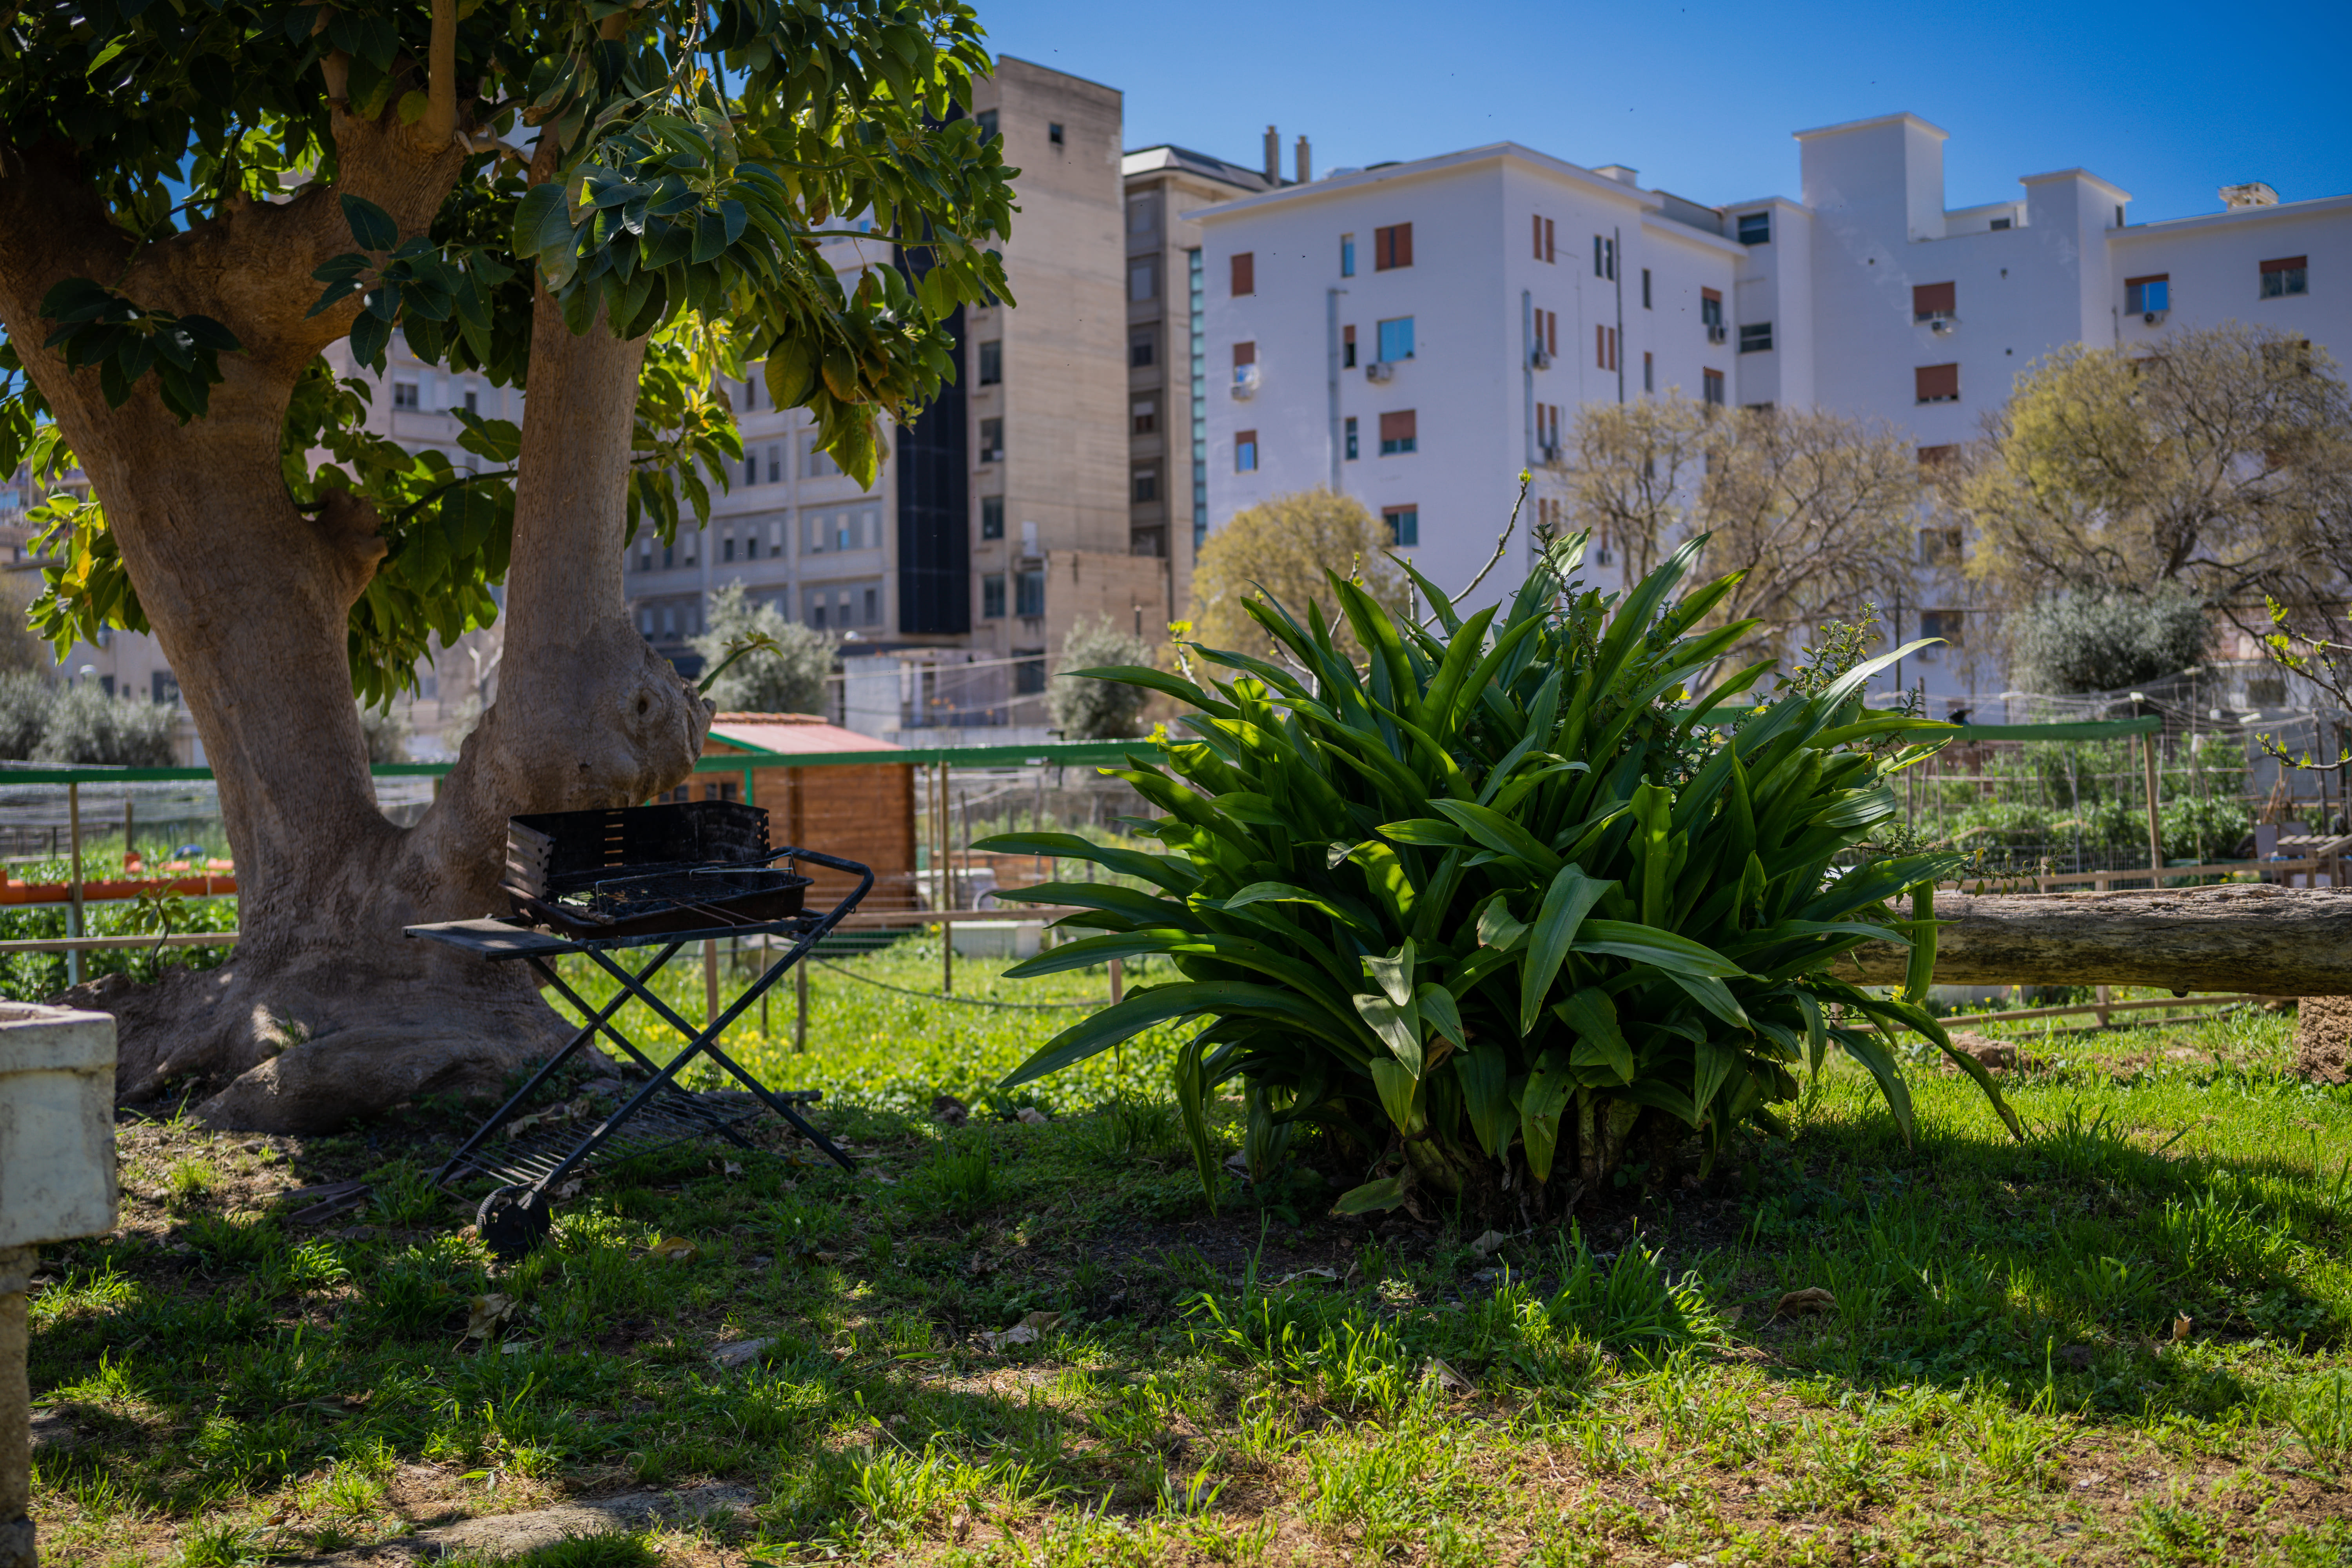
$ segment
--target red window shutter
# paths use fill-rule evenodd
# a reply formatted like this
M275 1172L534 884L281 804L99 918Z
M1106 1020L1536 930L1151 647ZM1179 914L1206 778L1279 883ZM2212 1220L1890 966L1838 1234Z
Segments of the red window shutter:
M1356 342L1356 327L1350 324L1342 327L1343 340L1343 345L1352 347Z
M1596 367L1607 369L1607 353L1606 328L1596 325Z
M1556 358L1559 353L1558 337L1558 317L1556 311L1546 311L1548 353Z
M1416 438L1416 413L1412 410L1382 413L1380 416L1380 439L1385 443Z
M1718 290L1708 288L1701 288L1702 300L1720 303L1722 300L1722 294Z
M1231 258L1231 294L1235 297L1254 295L1254 252L1235 253Z
M2286 271L2306 269L2307 258L2303 256L2264 260L2260 263L2260 272L2265 274Z
M1916 367L1915 379L1916 401L1923 403L1957 400L1959 396L1959 366L1956 363Z
M1539 261L1543 260L1543 220L1538 214L1531 216L1533 251L1534 258Z
M1255 363L1255 342L1236 342L1233 348L1233 363L1236 367L1250 365Z
M1394 265L1393 255L1394 230L1391 227L1378 227L1375 231L1375 271L1391 269Z
M1915 319L1937 315L1950 315L1956 313L1956 284L1952 282L1916 285L1913 290Z
M1393 266L1400 268L1407 268L1413 265L1412 241L1412 226L1410 223L1395 226L1394 256Z
M1556 226L1553 220L1546 219L1544 226L1544 236L1545 261L1549 262L1556 260Z

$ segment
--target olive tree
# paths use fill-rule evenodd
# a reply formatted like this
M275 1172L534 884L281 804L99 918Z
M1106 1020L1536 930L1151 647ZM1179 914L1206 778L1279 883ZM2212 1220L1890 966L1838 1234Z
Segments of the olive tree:
M1010 224L1009 171L963 109L987 59L972 12L954 0L829 7L759 0L362 0L347 5L128 0L94 8L33 0L10 11L0 92L0 470L79 462L95 500L48 509L57 567L37 615L58 641L111 626L152 629L176 672L214 770L240 878L240 947L228 968L85 994L121 1022L119 1091L132 1099L194 1087L215 1124L315 1129L424 1093L491 1086L562 1030L518 969L445 958L399 928L492 910L509 815L643 801L690 770L710 711L625 618L621 578L624 542L643 526L668 534L740 450L719 379L761 369L779 406L805 406L845 469L871 478L881 416L911 416L952 369L951 313L1012 289L986 244ZM424 819L404 831L376 809L353 693L378 703L408 684L422 655L501 614L505 646L499 693ZM366 435L364 384L334 377L322 353L346 335L356 362L378 369L394 331L423 359L528 391L525 427L467 417L470 472ZM842 286L824 242L837 235L903 248Z
M1046 694L1050 723L1068 741L1121 740L1137 736L1150 693L1141 688L1076 672L1115 667L1149 667L1153 661L1153 648L1145 639L1119 628L1106 613L1076 621L1065 636L1059 671Z
M751 599L739 578L720 586L710 597L705 615L706 631L690 645L718 672L709 680L707 694L717 710L824 715L828 711L827 685L835 663L836 640L799 622L789 620L774 605Z

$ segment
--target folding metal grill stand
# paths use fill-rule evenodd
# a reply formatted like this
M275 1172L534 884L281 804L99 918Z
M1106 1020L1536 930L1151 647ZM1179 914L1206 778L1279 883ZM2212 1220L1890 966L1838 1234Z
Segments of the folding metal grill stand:
M553 1196L564 1177L596 1153L631 1157L698 1136L716 1135L749 1148L736 1129L765 1105L847 1172L854 1163L796 1109L822 1098L819 1090L771 1091L719 1048L720 1035L856 908L873 885L873 872L865 865L796 847L771 852L765 860L802 860L858 876L857 887L824 915L604 939L570 939L509 920L485 919L407 927L405 936L442 942L491 962L522 961L589 1021L448 1159L434 1179L441 1186L471 1171L504 1183L484 1200L478 1216L483 1238L501 1256L519 1257L543 1237L551 1223ZM484 1145L520 1111L548 1079L600 1034L618 1045L652 1079L579 1140L534 1131L514 1139L497 1155L483 1152ZM649 989L652 978L688 945L712 938L787 934L796 939L790 949L704 1027L698 1029ZM633 997L687 1038L688 1044L665 1068L653 1062L612 1021ZM755 1102L731 1113L676 1085L677 1076L698 1056L706 1056L744 1085ZM587 957L618 982L619 993L602 1008L592 1007L563 980L550 960L575 954ZM633 973L611 955L616 951L651 946L660 949L651 962Z

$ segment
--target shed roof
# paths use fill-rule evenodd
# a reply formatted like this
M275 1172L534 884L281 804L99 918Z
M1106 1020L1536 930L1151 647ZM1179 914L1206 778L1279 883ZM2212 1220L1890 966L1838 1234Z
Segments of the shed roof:
M732 750L784 753L851 752L902 750L873 737L834 725L810 714L731 712L715 715L705 748L717 744Z

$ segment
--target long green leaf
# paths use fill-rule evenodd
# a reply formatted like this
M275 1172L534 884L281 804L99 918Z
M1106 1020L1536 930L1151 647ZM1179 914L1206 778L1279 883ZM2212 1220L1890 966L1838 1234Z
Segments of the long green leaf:
M1551 880L1534 923L1522 972L1518 1029L1523 1037L1533 1034L1548 996L1591 907L1616 884L1587 876L1580 867L1564 866Z

